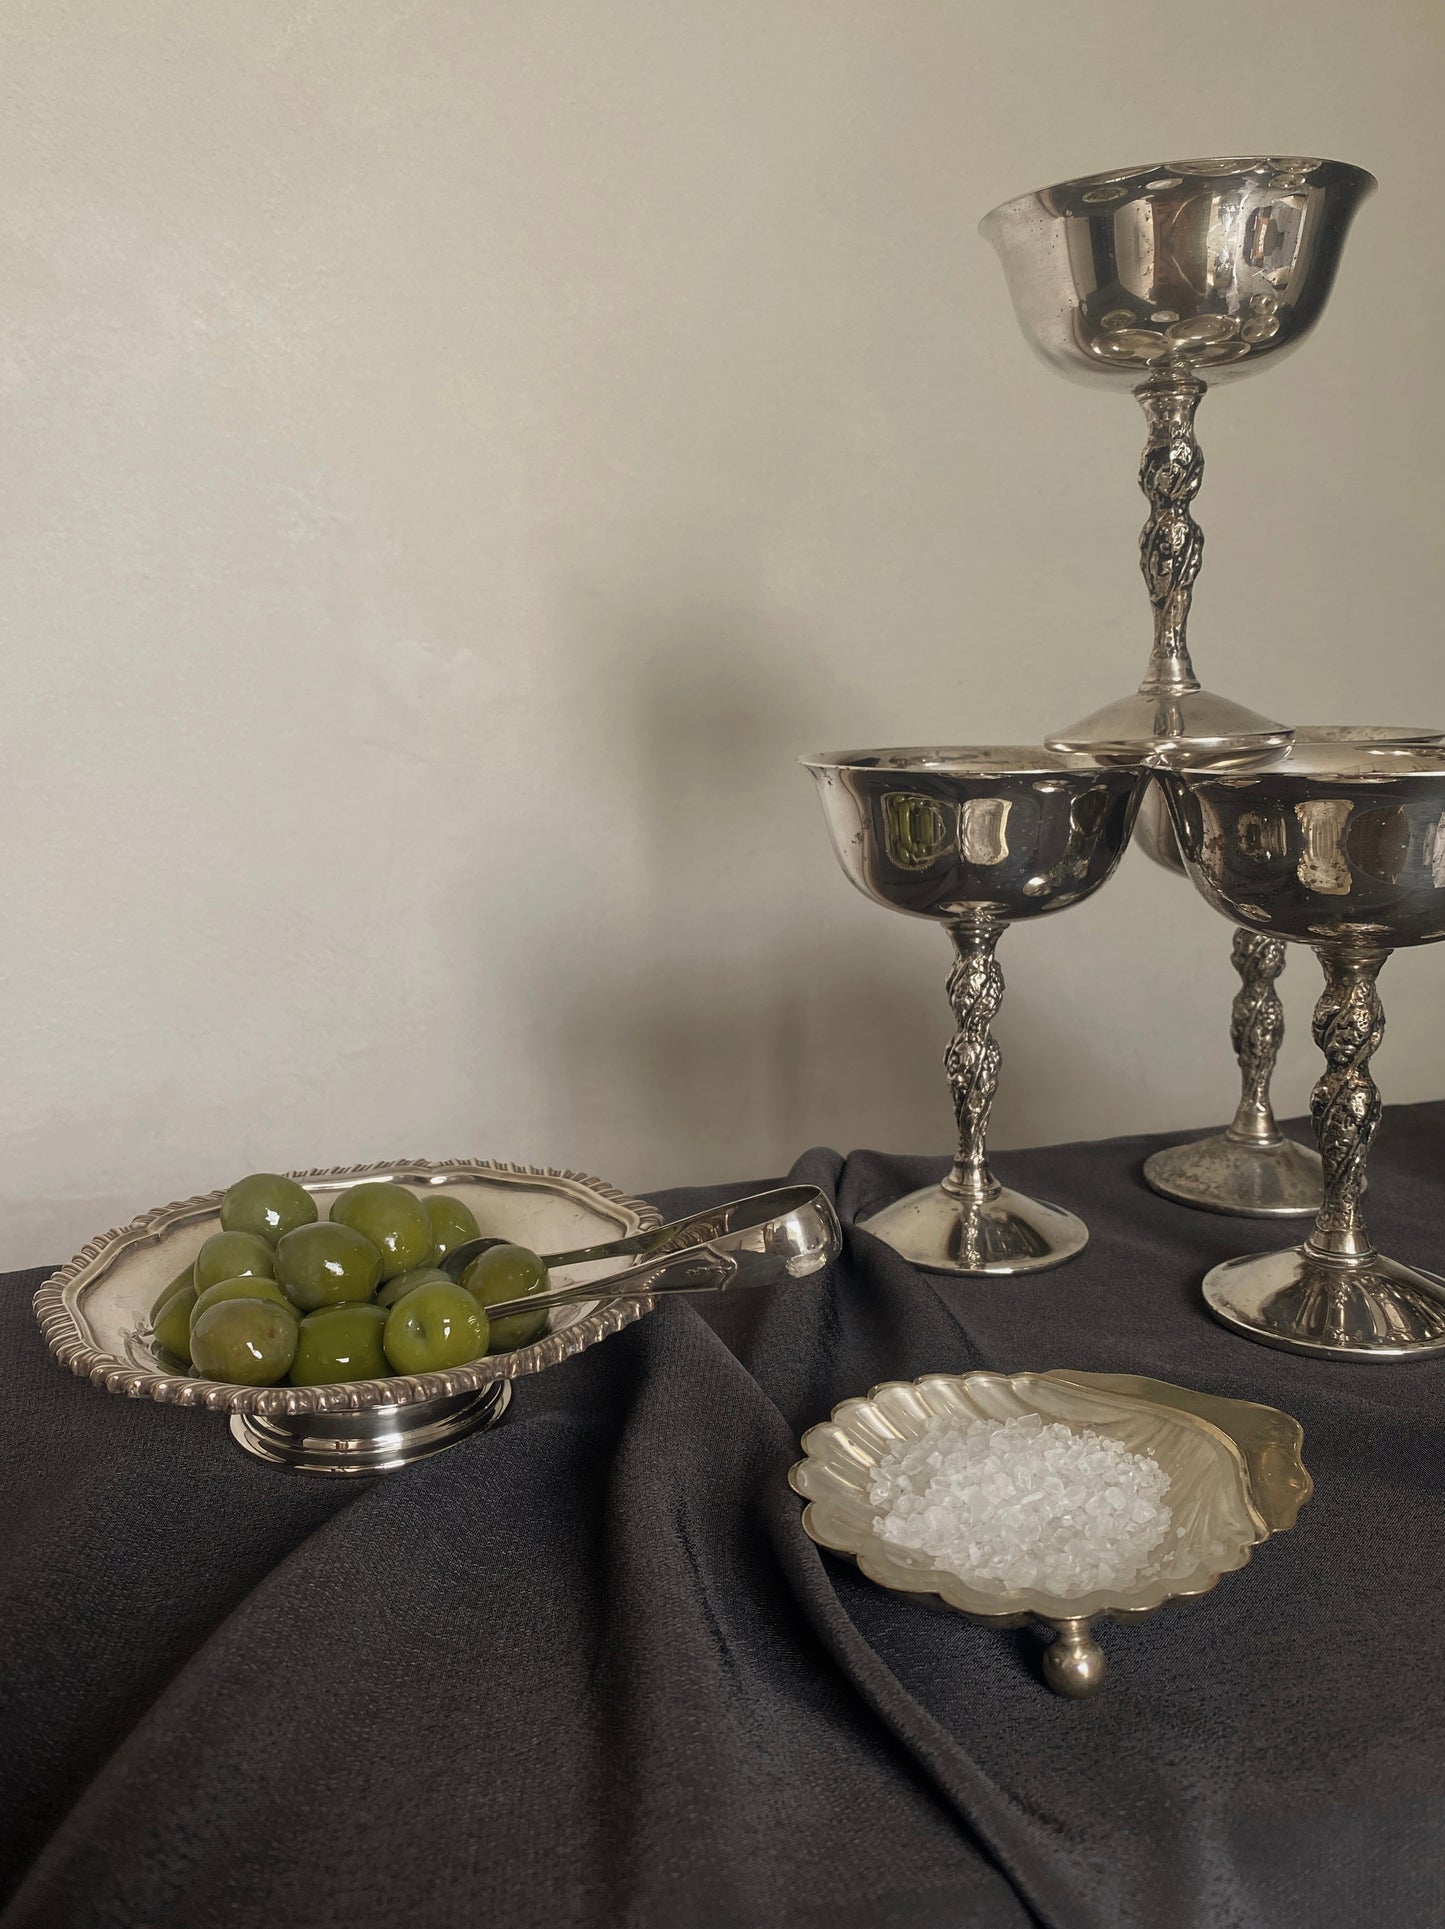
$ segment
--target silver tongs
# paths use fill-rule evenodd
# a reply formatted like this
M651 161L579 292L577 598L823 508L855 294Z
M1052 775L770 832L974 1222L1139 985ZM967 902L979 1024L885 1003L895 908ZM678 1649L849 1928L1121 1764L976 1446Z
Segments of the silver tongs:
M615 1241L540 1257L549 1270L592 1262L634 1257L639 1263L620 1272L487 1307L492 1321L572 1303L771 1286L811 1276L826 1267L841 1251L841 1229L833 1206L816 1187L801 1185L775 1189L732 1202ZM511 1242L484 1236L457 1247L440 1262L442 1270L458 1282L471 1262L491 1247Z

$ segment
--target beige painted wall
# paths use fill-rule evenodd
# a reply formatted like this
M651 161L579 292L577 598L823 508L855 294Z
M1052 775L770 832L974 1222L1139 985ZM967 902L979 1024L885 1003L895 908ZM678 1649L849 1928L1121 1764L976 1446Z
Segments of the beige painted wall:
M1027 356L976 219L1000 198L1064 175L1187 152L1323 151L1378 172L1325 323L1297 359L1204 404L1208 548L1193 637L1208 680L1283 716L1445 720L1439 634L1442 246L1426 187L1445 173L1445 13L1431 0L1008 5L895 0L6 0L0 7L0 543L3 553L0 1265L57 1258L118 1217L254 1168L422 1152L575 1164L630 1187L775 1173L809 1142L945 1150L943 938L870 907L837 872L798 753L852 743L1032 738L1136 679L1148 628L1135 562L1139 417L1127 399L1065 386ZM1133 854L1099 898L1007 942L999 1144L1206 1123L1230 1109L1228 929L1188 890ZM1392 962L1380 1082L1396 1101L1445 1091L1444 952ZM1287 973L1282 1109L1304 1102L1315 966L1300 956Z

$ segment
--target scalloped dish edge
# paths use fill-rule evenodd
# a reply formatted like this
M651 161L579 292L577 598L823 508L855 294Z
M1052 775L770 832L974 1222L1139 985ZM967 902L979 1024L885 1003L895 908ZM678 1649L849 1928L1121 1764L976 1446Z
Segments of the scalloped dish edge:
M890 1591L947 1607L979 1622L1019 1625L1032 1619L1048 1621L1107 1618L1123 1620L1141 1619L1174 1600L1196 1599L1211 1591L1226 1574L1241 1571L1272 1533L1255 1506L1247 1461L1237 1442L1209 1420L1139 1394L1106 1392L1067 1382L1067 1368L1054 1383L1128 1406L1149 1406L1171 1422L1212 1439L1227 1454L1237 1474L1245 1507L1258 1529L1252 1539L1238 1546L1237 1556L1212 1571L1202 1570L1181 1586L1160 1582L1157 1599L1151 1588L1138 1600L1091 1606L1092 1594L1071 1602L1023 1592L991 1609L978 1604L982 1590L971 1588L967 1577L951 1570L907 1567L892 1560L885 1543L875 1535L859 1545L828 1536L816 1511L827 1504L812 1500L801 1483L809 1466L824 1464L823 1456L808 1449L807 1440L824 1425L845 1426L838 1416L875 1406L875 1396L891 1387L916 1387L930 1381L949 1380L963 1384L976 1377L1011 1382L1049 1377L1043 1373L1000 1374L985 1369L963 1374L926 1374L913 1381L886 1381L870 1389L866 1397L853 1396L835 1405L827 1422L817 1423L802 1435L803 1457L788 1470L789 1485L805 1502L801 1525L814 1544L853 1561L868 1579ZM971 1598L966 1602L952 1597L947 1584L953 1583L952 1595L965 1589Z

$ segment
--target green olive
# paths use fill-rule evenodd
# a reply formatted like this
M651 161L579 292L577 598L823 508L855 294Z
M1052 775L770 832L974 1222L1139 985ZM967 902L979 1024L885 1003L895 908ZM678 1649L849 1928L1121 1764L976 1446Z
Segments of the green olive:
M495 1304L547 1291L550 1275L538 1255L516 1244L503 1244L489 1248L467 1267L461 1282L485 1311ZM489 1353L509 1351L532 1343L546 1333L548 1316L545 1308L534 1314L515 1314L490 1323Z
M261 1237L274 1247L287 1232L318 1219L318 1210L314 1198L294 1180L274 1173L255 1173L241 1179L227 1191L222 1201L220 1215L222 1227L229 1231L245 1231Z
M247 1232L222 1230L208 1238L201 1248L194 1266L194 1282L198 1293L221 1281L244 1277L274 1278L276 1269L272 1248L263 1238Z
M193 1286L182 1283L164 1304L152 1322L157 1344L177 1359L189 1363L191 1358L189 1343L190 1313L196 1302L197 1296Z
M431 1227L433 1245L432 1256L438 1262L459 1246L481 1235L476 1217L465 1203L443 1189L436 1189L423 1196L422 1203Z
M290 1301L280 1285L275 1280L256 1277L239 1277L210 1286L197 1296L189 1314L189 1326L193 1329L199 1317L212 1305L229 1299L247 1299L266 1300L294 1311Z
M404 1186L388 1182L369 1182L347 1189L331 1204L331 1222L352 1228L370 1240L382 1253L382 1277L387 1280L429 1263L432 1256L433 1237L430 1220L419 1199Z
M387 1377L391 1371L382 1344L387 1315L383 1307L368 1302L325 1307L305 1316L300 1323L297 1346L288 1377L293 1385L318 1385Z
M194 1286L194 1262L191 1262L169 1282L156 1299L152 1306L150 1315L153 1326L167 1301L183 1286Z
M275 1384L284 1377L294 1358L299 1330L296 1315L291 1309L263 1300L231 1299L214 1304L201 1315L190 1335L191 1360L199 1372L207 1378L231 1384L258 1386Z
M449 1282L420 1285L391 1307L387 1315L383 1338L386 1355L396 1373L415 1374L444 1370L479 1359L487 1350L489 1321L471 1294L461 1287Z
M369 1239L345 1224L321 1222L299 1226L281 1239L276 1250L277 1277L291 1302L307 1313L323 1305L370 1299L381 1277L382 1255Z
M434 1266L423 1266L385 1282L375 1295L376 1305L387 1309L416 1286L431 1283L455 1284L446 1272Z

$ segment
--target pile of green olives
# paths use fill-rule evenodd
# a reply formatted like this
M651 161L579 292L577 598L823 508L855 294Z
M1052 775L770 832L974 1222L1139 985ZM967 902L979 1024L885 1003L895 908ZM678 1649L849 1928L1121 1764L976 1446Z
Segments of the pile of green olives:
M443 1370L532 1343L546 1331L546 1310L490 1321L489 1306L546 1291L548 1272L537 1254L515 1244L495 1244L468 1266L459 1285L440 1269L440 1260L480 1234L476 1218L464 1203L440 1189L421 1197L396 1182L363 1181L340 1194L323 1222L313 1196L289 1177L259 1172L236 1182L221 1200L221 1227L157 1299L150 1316L158 1346L174 1365L192 1367L205 1378L233 1384L309 1386Z

